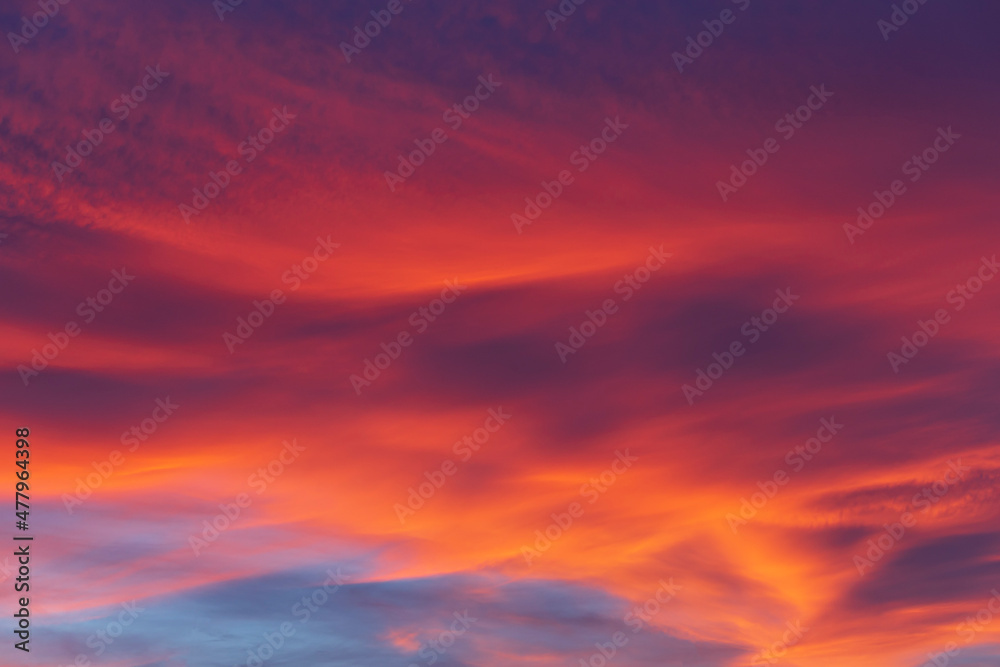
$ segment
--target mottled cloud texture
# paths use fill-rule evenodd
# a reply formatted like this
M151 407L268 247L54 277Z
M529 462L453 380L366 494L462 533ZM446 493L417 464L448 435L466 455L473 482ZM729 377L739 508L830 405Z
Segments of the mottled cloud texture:
M319 0L125 2L75 0L0 55L0 325L4 341L0 409L11 448L17 426L32 429L32 652L13 650L14 557L3 557L3 665L139 667L513 665L899 667L1000 665L1000 607L998 307L998 7L991 3L721 0L324 2ZM0 27L17 35L39 4L14 0L0 8ZM392 20L371 39L354 31L379 17Z

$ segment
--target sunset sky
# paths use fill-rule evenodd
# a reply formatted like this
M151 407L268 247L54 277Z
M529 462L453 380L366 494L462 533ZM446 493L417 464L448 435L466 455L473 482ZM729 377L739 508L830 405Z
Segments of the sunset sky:
M757 0L515 0L231 1L9 0L0 9L0 254L1 410L13 469L15 428L31 429L31 653L14 649L15 548L1 555L3 667L352 667L635 666L994 667L1000 664L1000 439L998 78L1000 6L990 2ZM15 535L13 507L3 534Z

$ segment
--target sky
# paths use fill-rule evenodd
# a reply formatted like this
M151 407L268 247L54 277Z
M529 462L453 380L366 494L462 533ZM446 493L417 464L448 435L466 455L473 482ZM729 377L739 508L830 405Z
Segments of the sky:
M17 593L14 546L0 557L5 640L0 665L140 667L378 666L893 667L1000 666L1000 455L997 224L998 7L992 3L778 0L469 1L180 0L168 3L12 0L0 9L0 247L1 417L13 453L18 429L30 430L30 529L4 532L32 536L29 593ZM30 652L17 649L12 615L30 598Z

